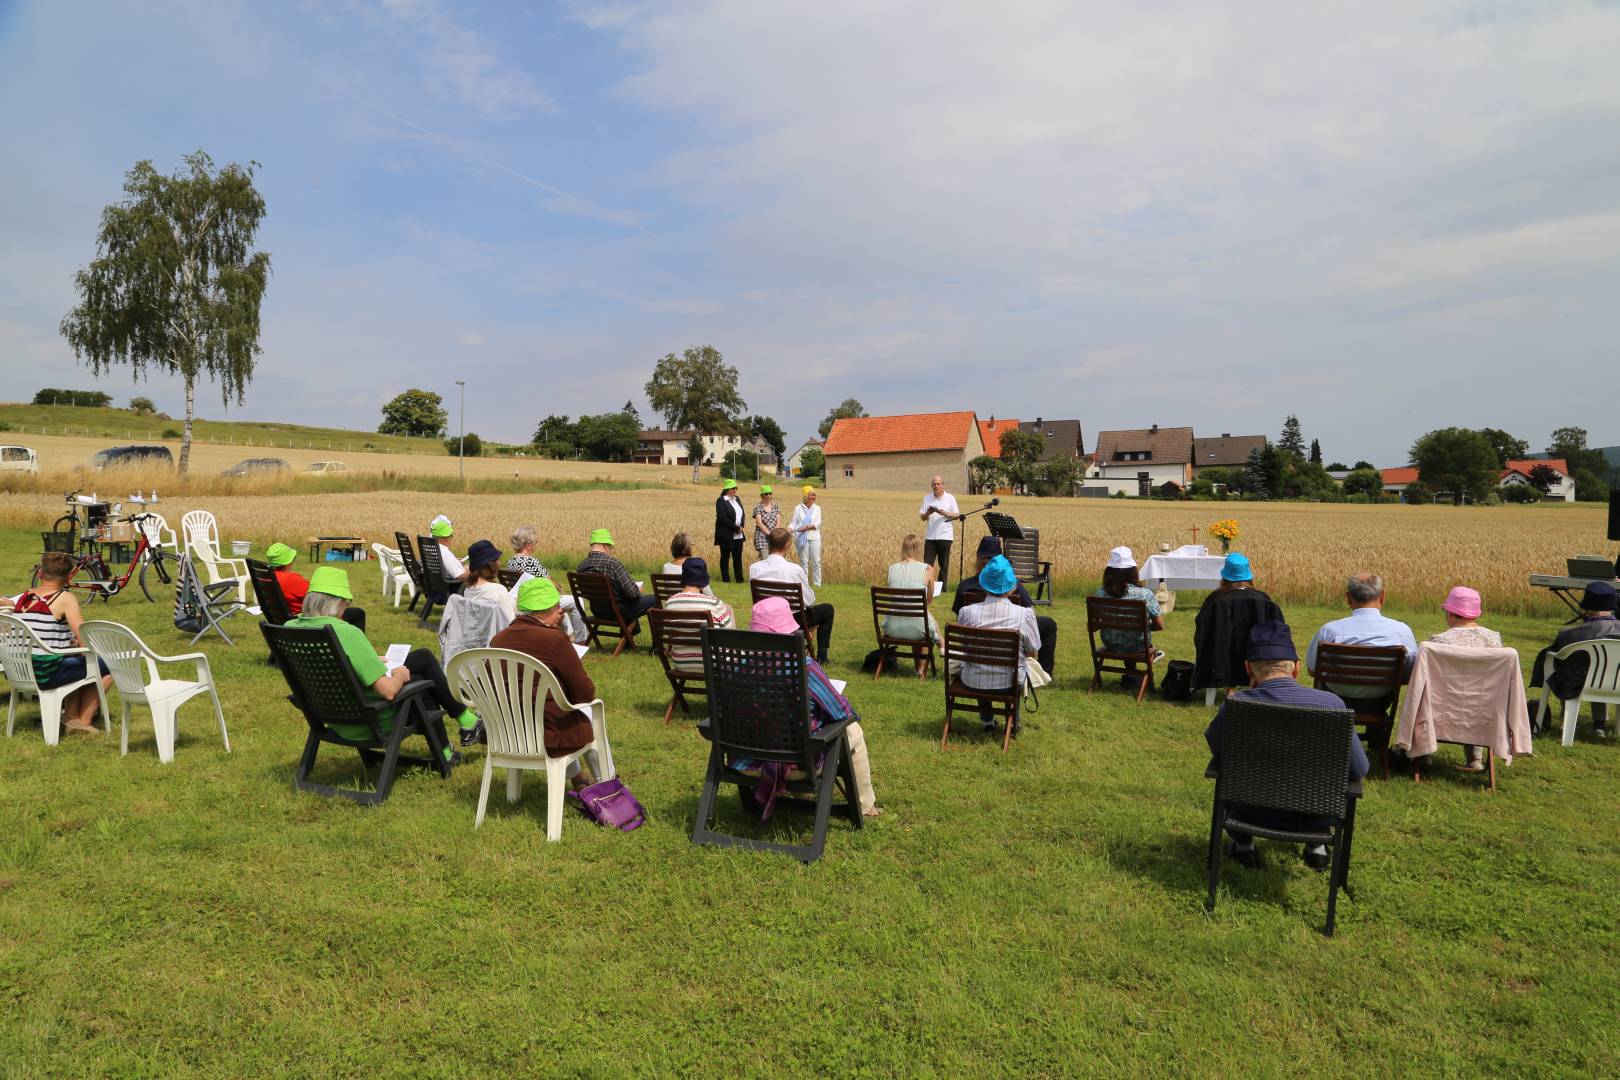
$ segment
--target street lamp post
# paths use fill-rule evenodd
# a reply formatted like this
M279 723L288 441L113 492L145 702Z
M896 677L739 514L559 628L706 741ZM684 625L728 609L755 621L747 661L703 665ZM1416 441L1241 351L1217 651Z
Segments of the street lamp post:
M464 485L465 480L464 463L465 429L465 380L456 380L460 395L459 412L458 459L458 475L460 482Z

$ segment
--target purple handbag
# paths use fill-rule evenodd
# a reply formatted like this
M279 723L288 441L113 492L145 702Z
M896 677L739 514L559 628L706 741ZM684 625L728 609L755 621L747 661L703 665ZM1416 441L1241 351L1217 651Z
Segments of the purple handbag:
M568 790L565 797L575 801L586 816L598 824L626 831L634 830L645 822L646 816L643 807L623 782L616 777L587 786L579 791Z

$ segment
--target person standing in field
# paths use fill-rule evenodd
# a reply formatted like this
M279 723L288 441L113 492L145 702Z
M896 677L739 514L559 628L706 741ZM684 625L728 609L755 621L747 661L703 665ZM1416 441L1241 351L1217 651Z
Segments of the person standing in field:
M928 565L938 563L938 579L942 584L948 582L949 557L955 537L955 522L960 513L956 499L946 491L942 476L936 474L931 480L931 491L924 499L919 510L919 519L926 522L923 562Z
M812 485L803 486L803 499L795 508L790 525L800 557L800 562L810 576L811 584L816 587L822 586L821 561L821 509L817 502L817 494Z
M737 492L736 480L728 478L723 482L721 495L716 502L716 516L713 539L720 550L720 569L723 582L744 581L742 551L745 539L744 526L745 514Z
M778 528L780 519L780 506L774 502L772 487L768 484L760 486L760 501L751 512L755 528L753 540L757 558L764 559L769 551L769 538L772 531Z

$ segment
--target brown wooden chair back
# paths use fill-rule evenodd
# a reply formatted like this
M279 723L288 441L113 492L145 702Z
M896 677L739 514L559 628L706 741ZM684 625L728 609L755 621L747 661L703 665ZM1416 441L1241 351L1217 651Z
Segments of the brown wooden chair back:
M620 607L610 579L606 574L591 572L579 573L570 570L567 575L569 587L585 625L593 648L604 649L603 638L618 640L610 656L614 658L627 648L634 648L635 625L627 620Z
M881 676L891 651L907 651L913 659L925 659L929 673L936 671L934 642L928 627L929 601L928 590L921 588L895 588L872 586L871 600L875 637L881 653L874 676L874 682ZM894 637L885 633L883 623L886 618L903 618L919 620L923 628L923 637L919 639Z
M709 622L709 613L699 610L670 609L659 607L646 612L654 651L660 660L673 692L664 717L666 725L671 722L676 704L680 705L683 713L691 714L685 695L691 694L701 698L708 696L704 672L677 669L671 657L671 647L696 648L701 657L704 631Z
M681 591L681 574L669 574L655 573L650 576L653 591L658 600L660 607L666 606L669 599Z
M1020 670L1023 664L1021 637L1017 630L966 627L952 622L944 628L944 651L948 674L957 664L970 664L1005 669L1010 691L984 690L968 687L961 680L959 672L945 679L946 715L941 744L943 750L948 740L952 715L956 711L970 711L978 716L980 702L989 702L992 716L1004 717L1006 724L1002 750L1007 750L1018 719L1021 696Z
M1136 696L1139 702L1154 682L1153 648L1151 641L1151 625L1146 600L1090 596L1086 599L1088 636L1094 667L1094 677L1088 694L1101 686L1104 673L1133 674L1141 676ZM1104 630L1141 634L1141 646L1130 650L1111 650L1101 642L1098 635Z
M1402 646L1375 646L1322 643L1317 646L1315 666L1315 687L1339 694L1356 713L1355 722L1361 728L1369 750L1378 752L1382 777L1389 779L1388 746L1399 710L1399 698L1406 671L1406 652ZM1367 707L1368 700L1381 703L1377 712Z

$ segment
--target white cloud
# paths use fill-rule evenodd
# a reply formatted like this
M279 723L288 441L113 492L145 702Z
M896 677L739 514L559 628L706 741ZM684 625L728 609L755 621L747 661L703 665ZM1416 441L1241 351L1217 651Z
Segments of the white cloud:
M553 102L526 73L502 59L494 43L465 25L445 6L433 0L378 0L378 9L401 34L413 42L429 90L444 99L472 107L487 116L498 118L530 111L553 109Z
M483 334L475 333L470 333L459 334L456 340L460 344L465 346L474 347L485 345L488 340Z

